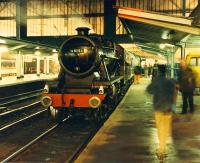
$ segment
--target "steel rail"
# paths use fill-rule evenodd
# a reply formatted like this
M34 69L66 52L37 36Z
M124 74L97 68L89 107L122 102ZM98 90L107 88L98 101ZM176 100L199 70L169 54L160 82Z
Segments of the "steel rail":
M16 151L5 159L1 161L1 163L5 163L11 161L11 159L12 159L24 151L29 147L42 138L48 134L56 128L58 127L58 124L55 125L49 129L39 136L33 140L31 141L27 144L18 150Z
M100 129L103 124L99 125L95 130L93 130L85 140L86 141L82 141L84 142L80 144L70 157L70 158L67 159L66 163L74 163L74 162L85 148L95 135L99 129Z
M44 91L44 89L38 89L40 90L36 90L23 93L14 95L13 96L9 96L4 98L0 98L0 102L1 101L12 98L20 96L23 96L29 94L36 93Z
M33 97L37 96L42 93L42 90L36 90L38 91L33 91L23 94L12 96L4 99L1 101L0 99L0 106L4 106L9 104L12 103L19 101L25 100Z
M1 128L0 127L0 132L1 132L9 128L14 126L27 120L35 117L38 116L38 115L43 113L47 111L47 109L40 111L29 116L14 122L15 123L12 123Z
M10 161L18 155L27 149L32 145L38 141L42 138L47 135L59 126L59 124L57 124L53 126L49 129L34 139L18 150L13 153L5 159L1 161L1 163L5 163ZM70 118L70 117L67 118L62 121L63 122L64 122Z
M78 158L81 153L92 139L99 130L107 120L114 110L124 102L125 101L121 99L125 99L127 95L130 90L130 86L126 91L126 94L122 96L122 97L118 102L116 106L112 110L108 117L106 117L106 119L102 122L99 123L97 127L96 125L96 127L89 135L81 145L80 143L80 145L74 152L70 157L70 158L67 159L66 163L74 163L77 158Z
M0 113L0 117L3 116L10 114L15 112L20 111L27 108L35 105L40 103L40 101L35 101L37 102L34 102L28 105L14 109L11 110L6 112Z

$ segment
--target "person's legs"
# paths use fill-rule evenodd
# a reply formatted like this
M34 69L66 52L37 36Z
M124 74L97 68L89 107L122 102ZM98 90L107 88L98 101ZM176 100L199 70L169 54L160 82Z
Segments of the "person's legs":
M166 133L165 137L166 141L164 142L167 142L167 139L171 136L172 132L172 113L171 112L167 112L166 114L165 112L164 118L165 132L166 130L165 134Z
M142 74L139 74L138 76L138 80L140 83L141 75Z
M187 102L188 94L184 92L182 92L182 99L183 103L182 110L182 114L183 114L187 113L187 109L188 105Z
M155 114L155 120L157 131L157 133L159 144L160 147L160 144L162 132L161 129L162 131L162 113L158 111L156 111Z
M165 133L164 129L165 131L164 126L165 128L164 123L164 116L163 112L156 112L155 114L155 118L157 131L159 143L158 154L161 155L165 153L165 145L164 141L165 139L165 135L164 131Z
M157 130L159 142L159 148L157 154L159 158L159 159L163 159L165 157L166 151L166 145L168 137L171 135L172 115L171 113L157 112L155 112L155 118Z
M135 78L135 82L137 85L138 81L138 75L136 74L134 76Z
M188 92L188 97L190 110L190 113L193 113L194 111L194 107L193 96L193 92L189 93Z

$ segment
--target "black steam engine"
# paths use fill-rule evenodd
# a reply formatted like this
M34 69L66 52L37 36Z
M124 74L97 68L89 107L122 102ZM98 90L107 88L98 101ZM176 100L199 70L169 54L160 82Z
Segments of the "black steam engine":
M132 64L133 56L125 51L121 46L115 44L111 41L102 39L102 37L95 35L88 35L89 28L81 27L83 28L77 28L78 33L79 34L70 38L63 43L60 49L59 60L61 67L56 88L49 88L49 92L44 94L42 100L42 104L47 107L49 107L51 114L57 122L60 122L67 116L81 113L91 120L97 122L104 118L107 114L119 100L119 97L125 92L132 82L133 77L132 72Z

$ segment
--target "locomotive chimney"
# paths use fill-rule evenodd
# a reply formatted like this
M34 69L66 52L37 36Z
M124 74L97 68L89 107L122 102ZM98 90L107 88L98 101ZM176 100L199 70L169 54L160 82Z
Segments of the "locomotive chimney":
M86 27L78 27L80 28L76 28L77 34L79 35L88 36L90 28Z

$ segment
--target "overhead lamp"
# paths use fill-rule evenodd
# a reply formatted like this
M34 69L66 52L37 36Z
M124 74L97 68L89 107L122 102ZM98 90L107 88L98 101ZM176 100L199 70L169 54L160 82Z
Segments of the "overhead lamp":
M0 45L0 53L8 52L8 47L4 45Z
M173 48L174 46L174 45L166 43L165 44L161 44L158 46L162 49L166 48L164 47Z
M164 49L166 45L165 44L161 44L158 46L162 49Z
M41 55L40 48L38 45L35 49L35 50L34 54L38 56L40 56Z
M53 54L53 57L58 57L58 51L55 49L52 50Z
M6 44L6 41L2 39L0 39L0 44Z
M57 53L57 50L55 49L52 50L53 53Z

